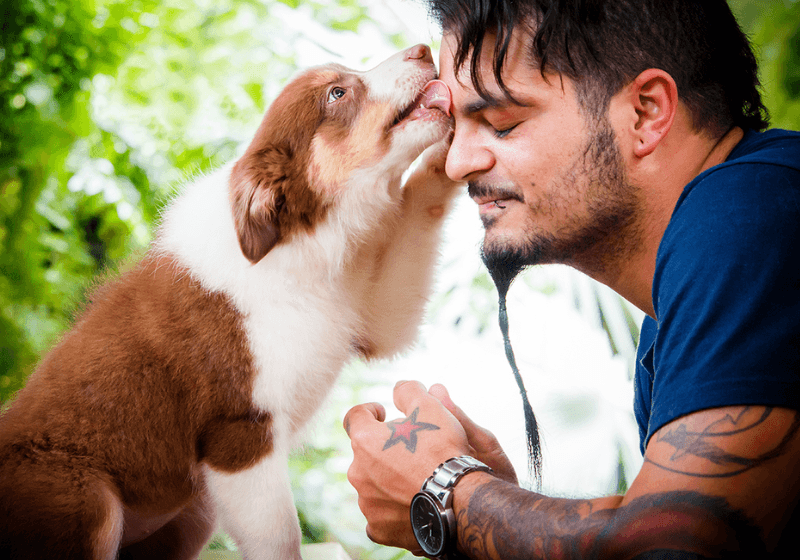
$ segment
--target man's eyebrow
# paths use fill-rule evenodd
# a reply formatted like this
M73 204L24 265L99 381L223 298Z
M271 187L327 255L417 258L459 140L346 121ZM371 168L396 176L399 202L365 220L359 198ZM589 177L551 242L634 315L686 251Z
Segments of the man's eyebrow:
M467 104L464 109L464 113L467 115L472 115L480 112L486 109L499 107L508 103L508 101L493 96L491 97L481 97L478 99Z
M465 115L473 115L487 109L502 109L511 106L526 107L532 105L529 103L524 103L517 99L513 99L506 96L501 97L489 95L483 96L476 100L466 104L463 111Z

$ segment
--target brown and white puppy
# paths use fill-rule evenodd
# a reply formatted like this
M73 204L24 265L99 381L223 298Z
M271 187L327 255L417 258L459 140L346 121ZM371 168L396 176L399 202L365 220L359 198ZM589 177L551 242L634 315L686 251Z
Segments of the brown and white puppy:
M139 264L95 293L84 314L44 360L0 422L0 557L17 559L195 558L219 520L247 559L299 559L300 532L288 480L287 454L348 359L391 356L412 342L430 289L442 222L457 190L442 171L450 128L448 91L440 86L429 48L419 45L399 53L369 72L358 73L333 64L309 70L295 78L272 104L245 155L235 163L189 185L167 208L154 244ZM426 148L436 145L402 188L401 175Z

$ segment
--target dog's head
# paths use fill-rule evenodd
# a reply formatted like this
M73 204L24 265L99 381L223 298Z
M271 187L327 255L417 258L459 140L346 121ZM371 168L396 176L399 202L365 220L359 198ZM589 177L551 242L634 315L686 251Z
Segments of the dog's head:
M307 70L290 82L270 106L252 142L231 173L231 199L235 225L243 254L253 263L258 262L278 243L297 232L311 230L348 191L363 189L366 196L386 176L399 177L423 150L449 133L449 96L446 87L426 86L437 74L430 51L425 45L418 45L399 53L368 72L356 72L339 65L328 65Z

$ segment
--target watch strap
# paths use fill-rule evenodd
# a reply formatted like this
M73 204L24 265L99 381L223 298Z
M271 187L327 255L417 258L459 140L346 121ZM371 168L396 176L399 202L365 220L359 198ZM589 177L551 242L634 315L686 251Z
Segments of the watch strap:
M426 480L422 487L422 491L427 491L433 494L445 505L444 500L445 491L452 489L463 476L470 472L479 471L492 472L492 469L482 462L469 456L462 456L449 459L438 466L434 471L431 477Z
M491 468L482 462L470 456L462 456L449 459L438 466L430 477L423 483L421 491L433 496L441 503L443 508L451 512L449 516L453 519L453 525L448 525L449 530L446 536L445 555L439 557L443 560L459 560L468 558L457 550L457 529L454 522L455 517L452 513L452 490L462 477L467 474L476 471L493 472Z

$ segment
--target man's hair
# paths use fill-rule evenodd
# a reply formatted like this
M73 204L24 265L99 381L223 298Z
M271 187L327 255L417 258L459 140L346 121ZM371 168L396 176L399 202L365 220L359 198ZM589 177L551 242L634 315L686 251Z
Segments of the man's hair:
M761 130L768 126L768 113L761 100L756 60L747 38L740 28L725 0L427 0L430 14L446 33L456 36L455 68L460 71L468 57L472 55L469 67L472 84L480 95L487 96L478 64L485 40L494 49L493 72L495 79L505 94L511 96L501 76L512 33L521 32L528 35L530 63L542 72L554 72L575 81L581 105L592 115L604 115L611 97L647 68L659 68L669 73L676 82L680 98L689 109L695 129L719 137L733 126Z

